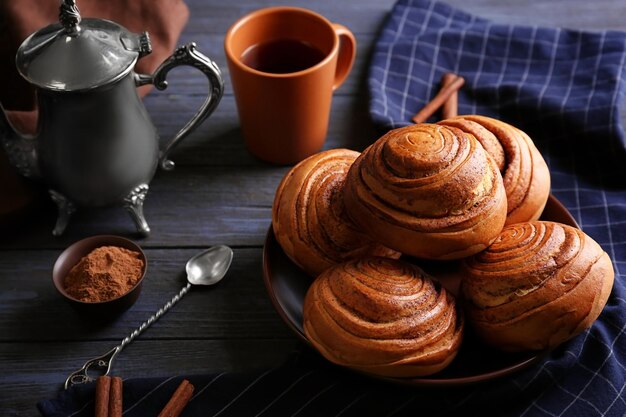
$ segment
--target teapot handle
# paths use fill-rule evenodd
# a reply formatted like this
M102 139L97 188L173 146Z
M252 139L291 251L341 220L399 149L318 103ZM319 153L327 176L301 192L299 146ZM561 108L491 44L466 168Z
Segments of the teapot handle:
M160 154L159 164L163 170L172 170L175 165L168 157L173 148L179 144L182 140L196 128L214 111L222 97L224 90L224 82L221 76L220 70L214 62L200 52L196 50L196 44L193 42L178 47L174 53L161 64L151 76L136 74L135 79L136 86L148 84L153 84L157 89L162 90L166 89L168 85L166 78L169 71L177 66L186 65L194 67L198 69L205 74L209 81L209 93L199 110L167 144Z

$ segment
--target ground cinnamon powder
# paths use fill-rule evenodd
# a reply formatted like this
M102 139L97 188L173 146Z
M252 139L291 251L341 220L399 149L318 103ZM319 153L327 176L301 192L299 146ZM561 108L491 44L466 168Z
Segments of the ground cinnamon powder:
M115 246L104 246L95 249L79 261L70 271L64 281L64 289L72 297L85 302L100 302L121 296L130 290L141 279L144 263L139 252Z

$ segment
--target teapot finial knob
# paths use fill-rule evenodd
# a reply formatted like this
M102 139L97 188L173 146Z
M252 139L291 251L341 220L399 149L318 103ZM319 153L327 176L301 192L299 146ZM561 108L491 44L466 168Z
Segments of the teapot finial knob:
M59 15L59 22L63 25L65 29L68 34L76 34L80 29L78 25L81 21L81 17L75 0L61 0L61 3Z

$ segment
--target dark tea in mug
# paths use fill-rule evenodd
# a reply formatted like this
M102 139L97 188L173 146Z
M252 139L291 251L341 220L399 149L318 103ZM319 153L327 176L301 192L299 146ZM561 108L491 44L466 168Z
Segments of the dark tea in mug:
M322 61L325 57L325 53L309 44L299 40L289 39L279 39L258 44L251 46L244 51L241 57L241 61L249 67L262 72L279 74L290 73L301 71L311 67Z

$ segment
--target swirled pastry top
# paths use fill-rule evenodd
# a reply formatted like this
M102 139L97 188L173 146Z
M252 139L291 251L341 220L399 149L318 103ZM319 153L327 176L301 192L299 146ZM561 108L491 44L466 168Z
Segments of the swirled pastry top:
M495 161L502 174L507 198L507 224L536 220L540 217L549 195L550 189L550 174L544 159L528 135L510 124L489 117L474 115L465 115L439 121L439 124L456 127L475 136Z
M462 338L463 320L456 308L454 298L416 266L397 260L374 257L365 257L342 263L328 269L317 278L307 292L304 303L304 330L311 343L329 360L338 364L376 374L390 376L418 376L432 374L446 367L457 353Z
M278 187L274 201L272 215L273 230L279 243L290 259L306 271L310 276L315 276L328 267L344 260L363 255L399 257L399 253L389 249L374 241L356 226L346 215L342 192L347 172L360 153L345 149L335 149L316 154L302 161L291 169L285 176Z
M466 299L469 318L481 336L489 342L506 350L541 349L553 347L579 333L593 323L606 303L613 283L613 268L609 257L596 242L579 229L558 223L538 221L509 225L488 249L467 260L462 285L462 291Z
M390 247L415 256L431 258L458 258L481 251L497 236L504 223L506 212L506 200L501 176L493 161L473 136L453 127L429 124L419 124L390 131L365 150L350 169L346 185L346 203L349 215L358 224L368 230L373 237Z

